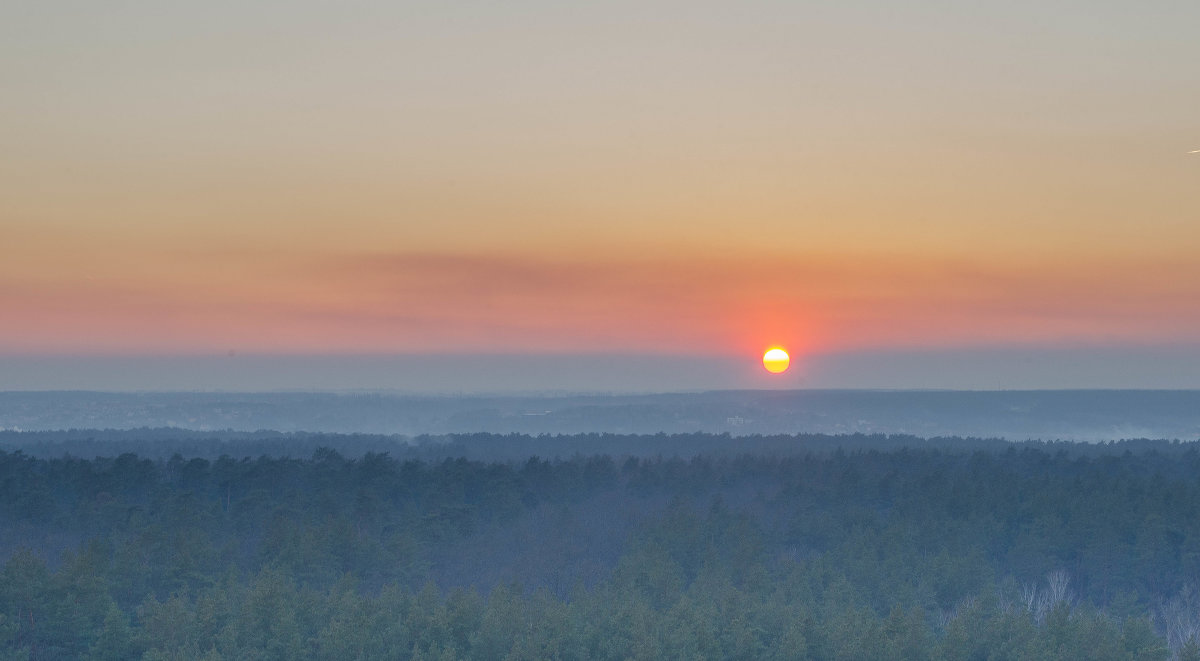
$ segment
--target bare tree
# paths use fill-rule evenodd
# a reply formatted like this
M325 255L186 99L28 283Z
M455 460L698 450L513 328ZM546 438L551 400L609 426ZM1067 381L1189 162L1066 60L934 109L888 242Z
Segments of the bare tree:
M1154 615L1155 623L1167 638L1168 646L1176 653L1192 639L1200 641L1200 596L1191 585L1186 585L1170 600L1163 600L1155 610Z
M1032 614L1036 614L1038 599L1039 598L1037 584L1027 583L1021 587L1021 602L1024 606L1027 612Z
M1056 570L1046 574L1047 588L1045 593L1048 603L1048 611L1063 602L1068 606L1073 606L1075 599L1074 593L1070 588L1070 575L1064 570Z
M1069 608L1075 604L1075 596L1070 587L1070 574L1062 569L1047 573L1044 587L1040 587L1036 584L1023 584L1021 591L1021 603L1032 616L1037 624L1042 624L1047 614L1060 604L1064 604Z
M952 609L942 610L937 614L937 623L940 630L944 631L949 625L949 624L969 610L975 607L977 603L977 599L973 596L968 596L960 600Z

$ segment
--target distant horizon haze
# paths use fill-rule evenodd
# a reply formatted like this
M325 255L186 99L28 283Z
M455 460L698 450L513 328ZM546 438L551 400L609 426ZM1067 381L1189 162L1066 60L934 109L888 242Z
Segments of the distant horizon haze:
M946 389L951 390L1046 389L1200 389L1200 344L1162 347L983 348L912 351L878 351L794 356L789 370L781 374L766 373L759 353L734 356L638 354L351 354L297 355L232 353L200 355L0 355L0 390L205 391L327 391L388 390L419 394L463 394L565 392L594 393L637 393L752 389Z

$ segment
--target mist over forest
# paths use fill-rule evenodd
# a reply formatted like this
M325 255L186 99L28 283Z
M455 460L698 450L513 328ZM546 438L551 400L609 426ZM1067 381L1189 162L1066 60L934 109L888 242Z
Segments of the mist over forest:
M1200 439L1200 390L1066 390L1056 391L762 390L603 396L598 394L421 396L381 392L284 392L262 393L212 392L0 392L0 430L27 431L90 429L178 428L205 431L251 432L261 430L406 435L489 432L494 433L553 434L599 433L636 434L709 432L742 436L758 434L906 434L924 437L950 436L1055 440L1103 441L1136 438Z

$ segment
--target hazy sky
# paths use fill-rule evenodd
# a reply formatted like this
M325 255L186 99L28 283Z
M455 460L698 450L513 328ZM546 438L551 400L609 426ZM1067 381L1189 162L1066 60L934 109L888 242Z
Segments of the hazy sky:
M0 8L0 357L260 354L472 354L631 355L755 360L776 342L814 364L827 356L957 356L1084 351L1097 359L1161 351L1200 357L1200 153L1200 85L1200 4L1194 0L1129 2L1107 0L970 3L924 0L861 2L233 2L71 2L14 0ZM850 371L832 379L842 385L884 385ZM919 358L908 367L914 386L930 382ZM1017 386L1062 385L1054 378L1033 377ZM955 383L989 383L980 374ZM631 375L630 390L650 382ZM886 384L903 388L903 371Z

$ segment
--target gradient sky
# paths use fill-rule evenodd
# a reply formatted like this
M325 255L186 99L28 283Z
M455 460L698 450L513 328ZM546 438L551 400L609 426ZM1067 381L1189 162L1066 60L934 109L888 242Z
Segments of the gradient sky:
M755 361L766 346L781 343L803 362L843 356L1081 352L1098 360L1160 350L1200 357L1200 153L1200 78L1200 4L1192 0L1133 3L1108 0L971 3L919 0L864 2L313 2L16 2L0 7L0 358L251 355L633 355ZM846 374L823 383L881 386L880 376ZM1075 381L1033 378L1021 387L1094 384L1083 370ZM911 384L929 386L931 376L912 366ZM942 385L990 383L979 374ZM8 375L0 387L21 388L23 376ZM889 373L886 386L904 387L904 374ZM1154 385L1153 371L1126 385ZM631 375L630 390L653 382ZM809 385L796 370L788 385Z

